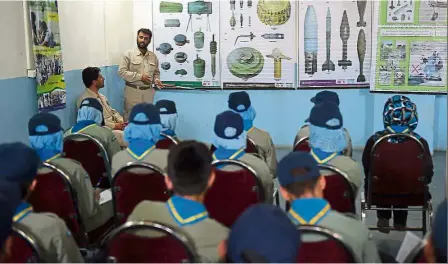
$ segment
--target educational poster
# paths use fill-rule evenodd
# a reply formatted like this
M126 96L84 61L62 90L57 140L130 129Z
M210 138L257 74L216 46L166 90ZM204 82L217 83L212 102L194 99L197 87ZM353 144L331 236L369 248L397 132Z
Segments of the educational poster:
M153 20L154 50L159 60L159 65L161 80L164 84L170 84L177 87L192 88L199 88L203 87L212 88L219 88L221 84L220 78L219 29L219 0L205 1L188 1L184 0L166 1L155 0L153 3Z
M221 1L220 8L220 21L221 33L220 40L221 44L220 51L222 58L221 74L223 89L258 89L295 88L297 55L296 48L296 1L290 0L269 1L265 0L256 1L248 0L237 0L235 1Z
M66 102L66 85L64 79L61 47L59 29L59 19L57 1L51 0L45 1L32 1L28 2L30 15L30 21L32 33L34 60L35 58L38 102L38 110L46 112L53 111L59 109L65 108Z
M369 87L370 79L370 68L372 53L371 41L372 21L372 1L363 0L353 1L345 1L303 0L299 2L298 37L299 55L298 72L299 88L308 88L312 87L331 88Z
M408 0L394 1L390 0L375 3L375 23L379 26L375 36L374 50L376 54L371 67L376 71L371 75L375 80L371 86L371 90L376 91L432 92L447 93L447 57L448 53L447 36L447 0L433 1L414 1Z

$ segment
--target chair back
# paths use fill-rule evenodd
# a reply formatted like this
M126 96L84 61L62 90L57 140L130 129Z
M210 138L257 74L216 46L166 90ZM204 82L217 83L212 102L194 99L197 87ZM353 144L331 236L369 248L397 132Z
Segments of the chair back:
M1 260L2 263L41 263L41 253L35 239L26 227L19 223L14 223L12 227L13 232L12 235L12 245L10 253Z
M294 143L293 151L297 151L310 152L311 149L309 145L309 137L304 137Z
M424 205L427 199L426 182L423 172L424 145L414 136L410 134L387 134L378 139L373 146L370 155L370 175L368 176L366 200L368 206L372 205L406 205L410 206L415 205ZM391 139L395 139L392 143Z
M28 200L32 206L35 212L48 212L53 213L65 221L66 225L73 234L76 240L81 247L86 241L85 230L81 220L78 208L77 194L74 189L71 181L67 173L61 169L50 163L44 162L41 167L51 170L49 173L38 173L36 178L37 184L34 190L31 194Z
M265 201L265 194L264 189L254 169L242 162L237 160L215 160L212 164L215 170L215 182L206 194L205 203L209 216L227 227L231 226L241 213L251 205ZM227 171L219 168L222 166L227 166L238 167L238 170Z
M115 220L116 225L124 223L137 204L144 200L159 201L165 202L169 199L170 194L166 187L165 183L163 170L152 164L140 162L134 162L136 163L131 163L119 169L115 175L112 181L113 200ZM140 170L137 172L134 170Z
M354 187L350 183L348 175L344 172L333 166L328 164L318 164L319 169L329 171L332 173L329 175L325 175L326 185L324 191L324 197L330 204L332 209L342 213L356 213L356 209L355 202L356 198L355 194L356 192Z
M78 134L71 134L64 138L64 145L63 149L65 157L76 160L81 163L83 167L89 175L93 186L98 186L105 189L110 188L110 179L111 175L110 168L110 163L107 152L105 148L100 141L89 135L80 133Z
M340 235L322 227L307 225L299 225L298 228L301 231L302 241L297 258L297 263L361 263L356 260L356 256ZM326 239L316 242L305 242L304 239L308 235L318 235Z
M104 258L101 262L126 263L183 263L187 262L192 263L198 261L197 255L194 243L188 235L178 228L157 222L143 221L130 221L114 229L103 241L100 254Z
M178 144L179 142L179 140L172 136L166 134L162 132L161 134L161 138L156 144L156 148L161 149L169 149L173 146Z

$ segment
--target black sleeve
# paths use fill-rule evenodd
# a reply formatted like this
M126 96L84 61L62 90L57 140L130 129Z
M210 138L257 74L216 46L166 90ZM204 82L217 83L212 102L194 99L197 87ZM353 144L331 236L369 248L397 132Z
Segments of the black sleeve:
M366 143L363 153L362 158L362 162L364 170L365 177L367 178L369 174L370 168L370 153L375 142L374 141L373 136L371 136Z
M426 179L428 184L431 183L433 175L434 175L433 164L433 162L429 146L426 140L422 138L420 138L420 142L422 143L424 147L423 166L423 173Z

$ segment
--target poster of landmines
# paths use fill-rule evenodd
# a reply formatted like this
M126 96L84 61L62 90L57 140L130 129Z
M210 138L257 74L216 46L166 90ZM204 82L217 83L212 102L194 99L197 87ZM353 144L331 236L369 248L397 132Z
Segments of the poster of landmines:
M170 1L161 1L155 0L153 3L153 20L154 50L159 60L159 65L161 80L164 84L170 84L179 87L199 88L203 87L212 88L214 87L219 88L221 84L220 79L219 29L219 10L220 0L202 1L188 1L184 0Z
M59 19L57 1L51 0L45 1L28 1L30 17L30 27L32 31L33 50L36 69L37 90L38 100L38 110L47 112L65 108L66 104L66 85L64 80L63 69L62 55L59 30Z
M269 1L265 0L256 1L248 0L238 0L234 1L220 1L220 23L221 29L220 44L220 51L222 58L222 84L224 89L258 89L295 88L297 55L296 48L296 1L290 0Z
M299 21L298 25L299 43L299 65L298 70L299 88L320 87L348 88L353 87L369 87L371 55L372 7L373 1L352 1L342 0L336 1L318 0L299 1Z
M371 91L395 91L416 92L447 93L447 55L448 50L447 39L447 0L424 0L420 1L402 0L389 0L375 3L374 12L374 23L379 27L374 36L374 48L375 54L372 66L375 70L372 75Z

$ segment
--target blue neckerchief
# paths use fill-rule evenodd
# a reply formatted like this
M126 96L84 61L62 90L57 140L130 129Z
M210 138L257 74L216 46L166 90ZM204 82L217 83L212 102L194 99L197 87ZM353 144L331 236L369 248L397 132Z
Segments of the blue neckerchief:
M41 161L45 162L50 161L57 158L61 156L61 152L59 150L51 149L37 149L36 151Z
M332 152L333 153L323 151L319 149L315 148L311 148L311 156L320 164L325 164L327 163L337 156L341 154L342 153Z
M32 206L26 202L24 201L21 202L21 203L16 209L15 213L13 217L13 221L15 222L19 222L23 219L30 213L32 212Z
M76 133L81 130L91 125L96 124L96 122L91 120L84 120L76 123L71 130L72 133Z
M140 160L154 149L155 145L155 144L152 140L140 139L133 139L129 144L127 150L130 155L136 159Z
M205 207L202 203L184 198L176 195L174 195L167 201L166 205L171 215L178 225L182 227L185 226L197 223L204 220L208 218L208 213Z
M253 120L243 120L244 129L245 131L249 131L253 126Z
M175 132L173 130L170 129L162 131L163 134L174 137L175 136L176 136ZM161 136L164 138L165 138L163 135Z
M307 224L314 225L319 223L328 213L331 209L330 204L325 199L321 198L303 198L294 200L291 204L290 210L288 211L288 215L290 218L296 225L301 224Z

